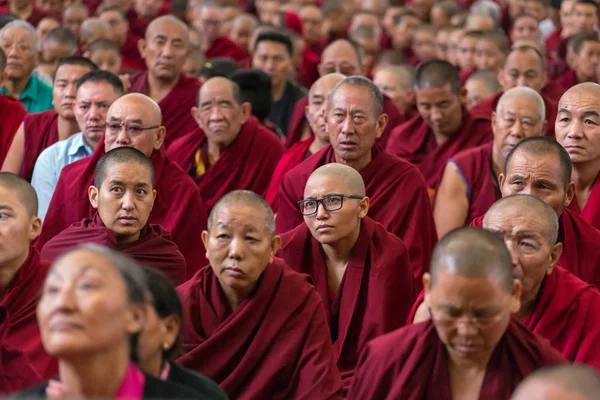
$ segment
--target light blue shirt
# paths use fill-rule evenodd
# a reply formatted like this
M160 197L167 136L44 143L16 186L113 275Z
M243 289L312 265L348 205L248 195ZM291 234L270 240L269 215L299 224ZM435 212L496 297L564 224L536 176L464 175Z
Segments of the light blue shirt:
M31 183L37 193L39 205L38 212L39 217L43 220L46 214L61 172L64 167L74 162L84 158L92 154L92 150L85 142L83 138L83 133L79 132L65 140L57 142L44 150L37 159L34 169Z

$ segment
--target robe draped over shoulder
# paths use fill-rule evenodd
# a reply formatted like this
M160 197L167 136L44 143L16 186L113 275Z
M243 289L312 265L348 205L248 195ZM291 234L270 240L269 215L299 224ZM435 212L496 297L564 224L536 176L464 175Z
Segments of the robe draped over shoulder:
M43 150L55 143L59 141L58 126L58 114L53 110L44 111L44 112L29 114L24 117L24 142L23 161L20 175L29 182L31 180L36 161Z
M0 118L2 118L2 124L0 124L0 167L4 162L4 160L10 148L13 139L27 112L19 100L0 94Z

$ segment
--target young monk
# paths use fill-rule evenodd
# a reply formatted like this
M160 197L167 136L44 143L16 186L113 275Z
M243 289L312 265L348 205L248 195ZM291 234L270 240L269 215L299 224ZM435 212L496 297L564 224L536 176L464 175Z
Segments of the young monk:
M0 124L0 165L4 163L4 160L8 152L13 139L27 112L20 101L11 97L1 94L0 93L0 117L2 120L2 124ZM6 55L2 49L0 49L0 75L4 75L4 71L7 61Z
M345 393L349 389L360 353L369 340L403 326L415 294L412 270L404 244L398 237L386 231L382 225L367 217L370 199L365 195L365 185L359 172L347 165L332 163L323 166L314 171L308 179L304 192L304 199L298 203L305 223L282 235L282 247L279 253L293 269L311 275L324 305L332 338L336 360L343 379Z
M11 173L0 172L0 254L0 328L0 393L11 393L53 377L57 372L57 364L45 351L42 345L36 318L36 308L41 290L50 264L45 261L41 261L39 253L31 244L39 235L41 230L41 221L37 216L37 199L35 191L25 180Z
M590 400L596 400L600 394L600 376L597 371L592 368L582 365L559 365L561 366L543 368L528 376L517 388L510 400L561 400L565 399Z
M547 341L532 333L510 314L519 312L520 302L521 282L512 278L513 262L504 242L497 234L477 228L460 228L443 237L434 250L430 271L422 277L426 292L425 301L432 316L430 321L405 327L371 341L361 355L349 399L462 399L506 399L525 377L540 367L565 363L564 359Z
M118 76L121 71L122 62L120 56L120 51L118 45L113 41L104 39L100 39L91 43L86 54L89 59L97 65L100 70L108 71Z
M342 399L340 375L335 364L326 318L319 295L306 275L299 274L274 257L280 246L280 237L276 236L272 210L263 198L250 191L234 191L221 198L211 212L207 231L202 232L202 239L206 247L210 265L200 271L190 280L178 288L184 307L184 355L177 361L182 365L202 373L213 379L225 390L229 397L242 400L259 398L282 399L302 398L311 399Z

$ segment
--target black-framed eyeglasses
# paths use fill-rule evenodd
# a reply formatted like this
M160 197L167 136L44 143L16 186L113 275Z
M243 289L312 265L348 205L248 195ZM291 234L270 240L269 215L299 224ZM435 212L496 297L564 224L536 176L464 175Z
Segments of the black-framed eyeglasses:
M343 207L343 198L359 199L359 200L364 198L364 196L349 195L341 194L331 194L327 195L320 199L307 199L299 201L297 203L299 207L302 214L306 216L309 216L317 213L319 204L321 204L326 211L337 211Z
M109 134L115 135L119 133L124 127L127 134L131 136L135 136L146 130L156 129L160 127L159 125L155 125L147 127L144 127L137 125L127 123L118 121L106 121L105 126Z

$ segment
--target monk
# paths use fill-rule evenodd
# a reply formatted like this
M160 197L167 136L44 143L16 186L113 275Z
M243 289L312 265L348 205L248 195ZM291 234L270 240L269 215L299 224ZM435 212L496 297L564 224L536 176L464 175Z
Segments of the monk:
M37 216L37 198L34 189L24 180L16 175L0 171L0 216L2 220L0 226L0 393L13 393L55 376L58 370L57 363L44 351L36 318L36 306L49 266L48 262L40 260L39 252L30 244L39 236L41 229L41 221Z
M467 92L465 102L466 107L470 110L472 108L483 101L501 91L501 87L498 81L496 73L488 70L481 70L476 72L468 78L464 85Z
M434 215L438 237L442 237L454 228L470 224L473 219L484 214L493 203L501 197L498 177L502 171L507 154L520 140L529 137L542 135L546 126L544 102L540 95L532 89L525 87L516 87L505 91L492 115L493 142L460 152L448 160L435 200Z
M349 41L341 39L333 42L325 48L321 56L321 62L318 67L320 76L335 72L348 76L357 75L364 76L366 72L362 69L362 59L359 49ZM305 119L305 109L308 104L308 98L307 96L297 101L292 114L287 132L287 138L286 147L289 148L295 143L309 137L313 134L308 127L307 121ZM380 145L385 146L389 134L394 127L403 122L404 118L395 107L393 102L388 97L384 96L383 111L388 117L388 122L382 134L377 140Z
M193 107L191 112L200 127L174 142L168 152L169 157L176 162L195 179L206 208L209 212L221 196L233 190L242 189L251 190L264 196L277 163L283 154L283 148L277 137L267 128L261 125L255 117L251 117L250 103L241 101L241 94L238 84L226 78L216 77L210 79L203 84L198 95L198 107Z
M528 375L540 367L565 363L564 358L544 339L531 332L510 314L519 312L520 304L521 281L513 279L511 256L502 239L494 233L478 228L458 228L442 238L434 250L430 272L424 275L425 302L432 316L430 321L404 327L371 341L361 355L354 382L348 399L501 399L507 399L519 383Z
M596 69L600 56L600 41L596 33L592 34L584 33L580 33L573 36L569 41L569 47L573 49L572 60L571 64L572 68L568 68L556 78L556 84L566 90L580 83L597 81L596 73Z
M80 244L90 242L110 247L127 254L141 263L160 270L176 285L186 282L186 268L185 259L176 246L170 239L170 234L163 230L161 226L148 224L148 220L156 197L154 186L154 168L151 161L141 152L131 147L120 147L109 151L101 157L96 166L94 174L94 184L88 188L89 203L97 211L93 218L83 220L72 225L47 242L41 251L42 259L53 261Z
M0 165L4 163L5 158L8 152L13 139L27 112L20 101L12 98L3 94L0 94L0 117L2 120L2 124L0 124ZM0 76L4 74L7 61L6 55L2 49L0 49Z
M63 59L58 65L54 81L52 101L54 109L38 113L27 115L16 133L1 170L21 175L25 180L31 180L36 160L43 150L56 142L68 139L72 135L80 131L73 110L73 102L75 98L77 81L85 74L98 68L89 60L79 56L74 56Z
M166 129L165 145L167 149L173 141L195 128L196 124L189 111L195 104L195 100L200 84L196 78L184 75L182 71L183 65L191 50L189 46L188 29L184 23L172 16L167 15L159 17L152 21L146 31L145 38L139 41L139 50L146 63L147 71L134 76L131 80L130 92L136 92L144 94L157 101L162 111L163 123Z
M306 139L296 143L288 150L283 155L276 167L265 197L275 212L277 212L278 206L278 196L280 185L288 171L292 170L308 157L326 147L329 143L329 139L323 118L327 107L328 95L336 84L346 77L337 73L331 73L320 78L312 85L308 95L308 104L305 109L306 118L309 123L309 129L316 134Z
M543 368L533 373L519 385L510 400L562 400L566 399L577 400L596 400L600 395L600 376L597 371L587 366L579 365L559 365L561 366Z
M130 70L141 71L146 69L146 65L140 54L137 44L139 39L129 30L129 23L124 13L117 7L104 8L98 17L110 25L113 35L114 41L120 49L121 66L125 70ZM91 45L93 41L87 49L91 52Z
M413 88L415 76L415 68L407 64L392 65L377 67L374 72L373 81L386 97L392 100L397 109L402 117L398 120L398 124L405 122L416 115L416 111L414 107L414 95Z
M323 165L336 162L348 165L359 171L366 185L366 192L370 198L370 217L383 225L386 230L401 238L407 247L415 278L421 275L428 268L430 255L437 238L426 187L422 176L413 165L386 152L374 142L383 132L387 123L387 116L383 112L383 96L377 87L368 78L353 76L340 81L330 92L324 120L331 144L308 158L295 168L287 173L280 187L277 221L277 231L283 233L291 230L303 222L302 216L298 211L297 202L304 198L304 188L309 176L318 168Z
M282 235L282 247L279 254L295 271L311 275L321 297L329 324L337 365L342 375L345 393L349 389L360 353L369 340L403 326L415 295L414 278L406 249L401 239L385 230L383 226L368 217L369 199L365 194L365 185L359 172L347 165L332 163L316 169L308 179L304 192L304 199L300 201L300 210L305 223Z
M432 199L440 183L447 160L459 152L490 142L493 138L489 122L473 115L462 106L466 92L462 88L458 70L446 61L435 60L421 64L417 69L414 86L415 98L419 115L392 130L387 146L387 151L416 165L424 176Z
M600 129L596 128L596 123L600 123L600 85L593 83L583 83L575 86L568 90L560 99L558 114L555 127L558 142L564 147L569 154L573 165L573 173L572 178L575 185L575 197L568 207L573 211L578 214L587 222L600 230L600 184L598 178L600 174L600 148L595 144L600 137Z
M146 155L153 164L155 173L153 186L157 192L157 197L149 217L149 223L160 225L171 234L171 238L186 259L188 278L205 263L204 250L197 238L197 231L206 225L206 213L197 187L187 174L165 156L163 145L165 134L165 127L161 125L162 118L160 108L156 102L142 94L128 94L115 101L108 110L106 132L91 156L75 162L63 168L45 218L42 233L38 242L38 248L42 248L51 239L72 224L87 218L93 218L96 212L89 201L88 189L93 183L96 164L105 153L115 148L126 146L134 147Z
M208 229L201 233L210 265L201 270L190 280L177 289L184 306L183 356L178 359L178 363L206 375L220 385L231 399L342 399L340 374L336 367L326 317L320 297L309 278L292 270L280 259L274 257L280 246L280 237L275 235L274 218L269 205L257 194L247 191L234 191L221 198L210 213Z

